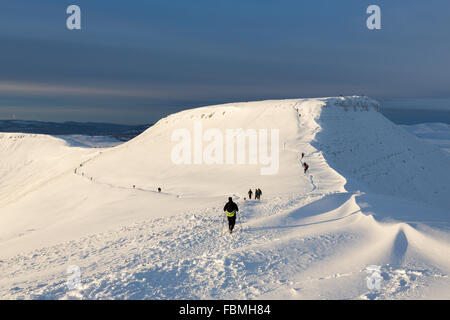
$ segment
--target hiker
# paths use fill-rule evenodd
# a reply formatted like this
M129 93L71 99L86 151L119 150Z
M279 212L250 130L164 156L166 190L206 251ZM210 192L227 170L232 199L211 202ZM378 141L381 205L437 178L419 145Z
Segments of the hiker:
M158 192L160 193L161 192L161 188L159 186L158 188Z
M305 154L303 152L301 155L301 158L302 160Z
M232 233L235 223L236 219L236 215L239 210L237 204L232 201L232 197L229 197L227 202L224 207L224 211L226 214L228 219L229 225L229 230L230 234Z
M260 199L260 197L262 193L260 189L258 188L256 189L255 190L255 199L261 200Z
M306 175L306 173L309 168L309 166L305 161L304 166L304 172Z
M252 195L253 193L251 189L248 191L249 198L251 201Z

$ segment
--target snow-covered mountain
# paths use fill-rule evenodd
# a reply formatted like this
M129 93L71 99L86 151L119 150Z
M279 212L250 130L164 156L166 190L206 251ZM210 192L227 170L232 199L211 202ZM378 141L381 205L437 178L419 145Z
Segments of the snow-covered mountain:
M450 246L448 213L450 208L450 163L446 154L434 146L423 142L403 128L395 125L378 112L378 103L366 97L339 97L333 98L277 100L226 104L188 110L166 117L132 140L111 148L94 149L74 147L66 141L50 136L7 133L0 134L0 272L0 298L146 298L150 299L257 298L348 298L352 299L397 298L450 298ZM249 162L257 151L252 149L249 138L244 163L206 163L195 154L205 155L212 140L202 134L222 135L226 142L227 129L248 132L274 132L278 134L257 145L273 155L278 145L279 154L276 174L262 174L261 168L271 165ZM236 233L224 235L223 206L228 196L233 196L240 208ZM174 161L177 133L190 133L192 164L178 164ZM82 287L71 291L66 287L67 269L72 264L81 268ZM244 200L249 189L262 188L262 200ZM380 290L368 285L374 275L379 276ZM311 168L304 174L300 159L301 152ZM222 159L228 159L226 147ZM195 144L203 141L202 150Z

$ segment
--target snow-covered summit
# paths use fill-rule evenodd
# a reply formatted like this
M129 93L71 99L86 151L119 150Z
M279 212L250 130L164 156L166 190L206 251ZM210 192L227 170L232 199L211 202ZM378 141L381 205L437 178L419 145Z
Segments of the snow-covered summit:
M206 192L218 195L235 193L239 190L245 190L249 183L258 184L272 194L290 192L305 192L305 182L291 173L300 171L298 159L300 152L310 153L311 170L315 169L324 160L346 180L348 190L365 190L423 201L450 209L450 198L445 196L450 190L445 178L450 178L450 167L440 151L424 143L387 119L379 111L379 103L367 97L352 96L314 99L286 100L273 100L257 102L236 103L191 109L168 116L136 138L104 155L88 165L85 170L112 184L135 184L150 188L161 185L169 192L180 195L200 196ZM183 128L193 132L197 122L202 124L203 133L209 129L219 130L225 134L226 130L241 128L245 130L276 129L280 130L280 170L275 176L261 177L258 166L244 165L175 165L171 159L171 150L175 144L171 138L174 130ZM342 185L331 180L334 190L343 190ZM190 183L193 175L197 183Z

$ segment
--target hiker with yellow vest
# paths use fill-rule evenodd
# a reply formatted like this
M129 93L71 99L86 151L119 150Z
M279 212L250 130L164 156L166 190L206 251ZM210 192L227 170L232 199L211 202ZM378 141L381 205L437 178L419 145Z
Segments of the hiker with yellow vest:
M226 213L228 219L229 225L229 232L232 233L235 223L236 219L236 215L239 210L237 204L233 202L231 197L228 198L229 201L225 204L224 208L224 212Z

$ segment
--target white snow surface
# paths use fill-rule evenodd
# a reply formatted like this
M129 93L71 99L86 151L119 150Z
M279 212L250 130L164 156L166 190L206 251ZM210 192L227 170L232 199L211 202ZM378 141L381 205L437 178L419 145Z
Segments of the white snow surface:
M79 147L94 148L108 148L116 146L124 142L114 138L106 136L93 136L78 134L73 134L71 135L57 135L54 137L60 138L64 140L71 146Z
M404 125L403 127L415 135L420 139L424 141L432 144L436 146L445 152L450 156L450 124L444 123L421 123L423 124L409 125Z
M450 247L449 224L450 194L450 162L447 154L435 146L424 142L400 126L395 125L378 112L378 103L369 97L354 97L277 100L219 105L188 110L166 117L132 140L111 148L77 147L63 139L44 135L0 133L0 298L12 299L450 299ZM178 165L171 162L172 134L176 128L192 129L195 121L201 121L204 129L280 129L280 171L274 175L261 175L259 165ZM235 232L230 235L225 231L223 207L228 197L232 196L240 208ZM67 287L69 266L79 266L81 273L81 286L74 288ZM372 274L365 271L371 265L379 266L380 288L367 286ZM249 188L262 188L262 200L243 200ZM299 160L302 151L310 168L306 175Z

